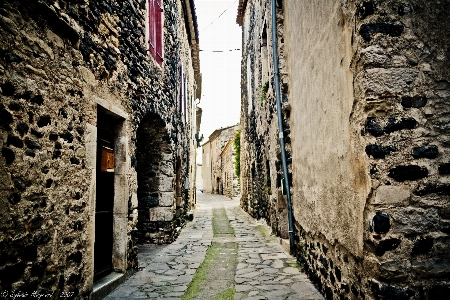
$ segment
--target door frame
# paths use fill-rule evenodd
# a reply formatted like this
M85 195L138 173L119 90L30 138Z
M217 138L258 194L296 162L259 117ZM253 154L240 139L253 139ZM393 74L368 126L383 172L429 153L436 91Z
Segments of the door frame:
M117 123L114 141L114 191L113 218L113 238L112 261L113 271L123 273L127 271L128 231L128 200L130 194L128 180L130 173L130 162L128 146L129 142L128 130L129 116L121 109L98 97L94 96L93 99L97 105L96 110L102 109L105 113L115 119ZM88 230L89 238L88 249L90 262L88 264L90 268L89 277L87 280L89 285L93 287L94 279L94 254L95 232L96 183L97 153L97 127L88 121L86 129L86 168L90 169L91 173L91 182L89 190L89 202L90 206L89 213L91 222Z

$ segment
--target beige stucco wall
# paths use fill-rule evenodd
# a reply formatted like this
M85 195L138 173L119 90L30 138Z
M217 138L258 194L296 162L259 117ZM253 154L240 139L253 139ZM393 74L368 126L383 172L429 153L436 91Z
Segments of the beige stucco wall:
M328 241L338 241L355 255L361 256L363 248L363 232L364 228L363 213L366 200L370 190L367 164L364 157L364 149L359 140L360 135L356 126L352 127L353 83L353 75L350 69L350 60L352 55L351 40L351 23L346 25L339 1L285 1L285 52L289 54L287 64L290 77L289 99L292 104L291 117L291 126L293 169L293 207L295 219L307 231L314 235L320 233L324 235Z
M197 164L196 167L196 189L200 189L203 190L203 171L202 166L201 164Z

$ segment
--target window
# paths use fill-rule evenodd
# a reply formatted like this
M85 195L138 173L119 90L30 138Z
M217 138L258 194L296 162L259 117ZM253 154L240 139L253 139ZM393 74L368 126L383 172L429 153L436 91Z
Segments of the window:
M261 82L263 86L269 79L269 61L267 43L267 28L266 24L264 24L263 31L261 37L261 49L262 75Z
M161 66L163 60L162 34L163 33L162 26L163 4L162 0L148 0L148 46L149 52L158 64Z
M247 60L247 94L248 110L248 114L250 114L252 112L253 108L252 89L252 72L251 59L250 55L248 55Z
M180 60L179 69L179 92L178 90L179 100L178 107L182 117L183 122L187 122L186 110L187 108L186 103L187 105L188 94L187 87L188 83L183 71L183 66Z

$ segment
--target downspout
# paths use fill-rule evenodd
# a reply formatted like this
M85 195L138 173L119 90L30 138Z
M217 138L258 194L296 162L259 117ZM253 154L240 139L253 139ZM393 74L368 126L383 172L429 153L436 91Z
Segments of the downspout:
M285 189L287 197L288 213L288 226L290 245L290 250L293 254L294 244L293 217L292 212L292 208L289 179L286 158L286 154L284 137L281 99L280 92L279 69L278 60L277 29L276 4L276 0L271 0L271 11L272 33L272 46L273 54L274 76L274 86L276 97L276 102L278 122L279 136L279 140L281 151L282 166L283 168Z

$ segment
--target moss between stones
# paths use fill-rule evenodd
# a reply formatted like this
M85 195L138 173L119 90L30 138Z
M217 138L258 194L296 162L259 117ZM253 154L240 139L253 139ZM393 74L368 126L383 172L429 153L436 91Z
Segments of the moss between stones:
M224 208L213 210L213 217L212 224L215 241L211 244L206 253L204 261L197 270L192 280L182 298L183 300L196 299L221 299L219 300L234 299L235 293L234 280L235 273L238 262L237 258L238 244L235 242L230 242L228 238L234 238L234 229L230 224Z
M261 87L260 96L260 103L264 103L266 98L267 93L269 86L269 81L268 81Z
M226 212L224 208L220 208L222 209L214 209L213 211L213 215L212 226L214 237L233 236L234 236L235 233L233 227L229 224L229 220L226 214Z
M218 257L221 247L221 245L217 243L213 243L207 250L205 258L203 262L197 270L194 276L185 293L182 297L183 300L193 299L196 294L200 291L200 286L206 277L208 271L211 267L214 260Z
M225 290L217 295L216 300L234 300L235 293L236 291L234 286L233 288L232 288Z
M257 225L256 228L260 234L261 234L264 239L266 239L269 234L267 231L267 227L266 229L263 225Z

